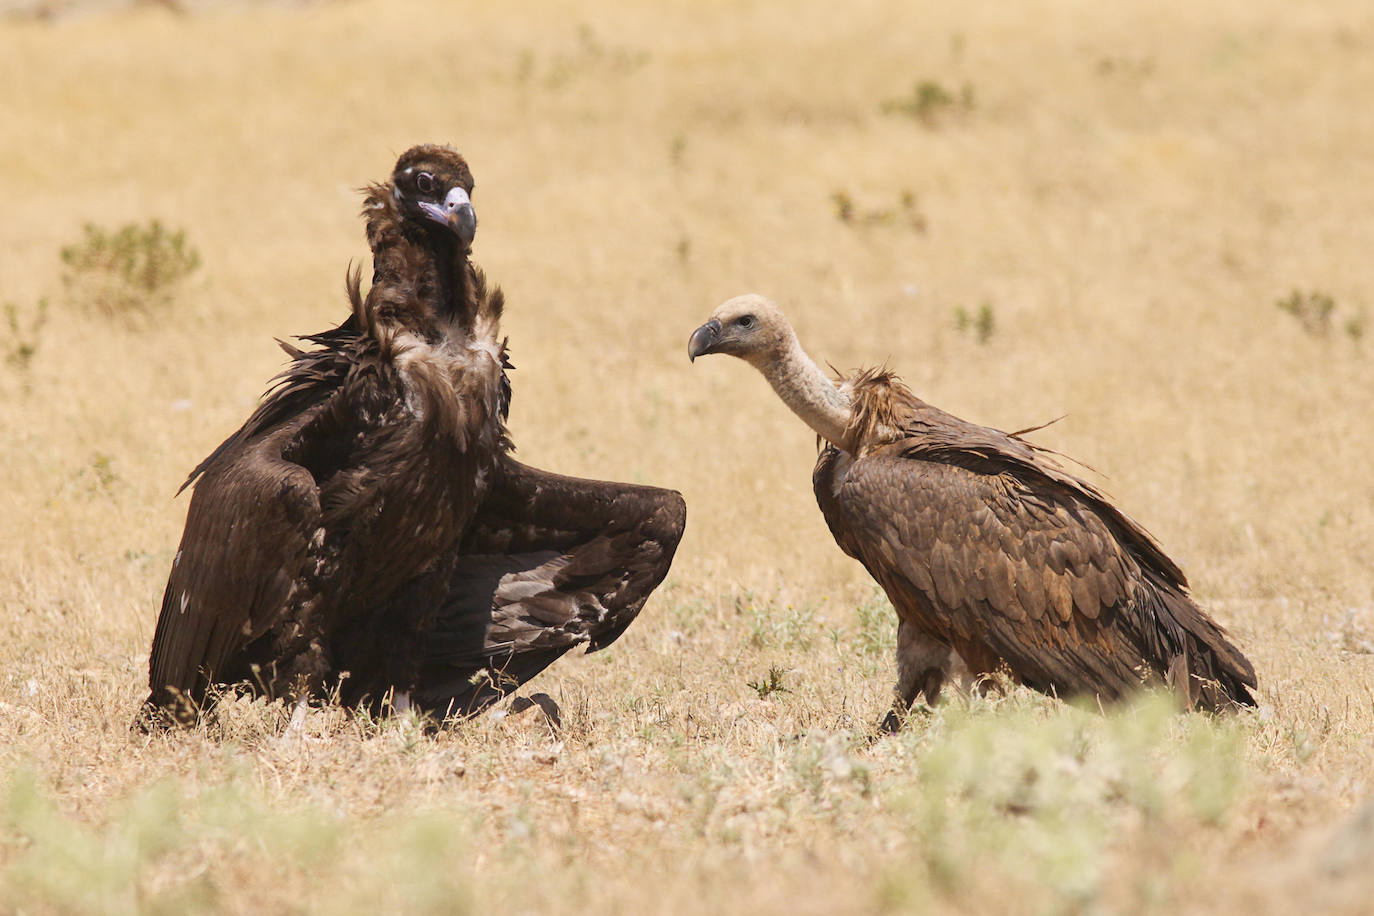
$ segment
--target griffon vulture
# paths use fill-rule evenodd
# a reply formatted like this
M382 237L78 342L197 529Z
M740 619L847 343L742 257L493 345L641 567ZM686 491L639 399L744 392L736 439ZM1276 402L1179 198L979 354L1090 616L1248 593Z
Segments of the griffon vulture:
M196 467L183 487L195 483L184 533L170 573L151 650L147 722L192 722L218 685L244 682L271 696L299 701L336 692L344 704L415 706L439 716L475 713L534 675L571 647L602 648L624 631L666 573L685 524L685 505L676 491L563 477L513 461L505 425L510 393L504 342L498 335L503 299L468 258L477 223L470 199L474 180L463 157L443 146L419 146L402 154L389 181L367 187L363 213L373 257L373 285L363 298L357 269L347 279L353 314L339 328L309 337L309 352L283 344L292 360L244 426Z
M750 294L723 303L689 339L690 358L718 352L739 357L762 372L782 400L825 440L813 474L813 488L826 522L843 552L860 561L883 588L899 615L895 701L882 726L895 730L919 693L934 704L946 677L961 660L972 676L991 672L1003 661L1023 684L1048 693L1115 700L1148 683L1167 683L1192 706L1213 710L1254 702L1248 689L1257 685L1252 665L1188 594L1186 578L1149 534L1090 484L1066 472L1042 450L1016 435L973 424L924 403L887 370L867 370L833 383L804 352L789 322L773 302Z

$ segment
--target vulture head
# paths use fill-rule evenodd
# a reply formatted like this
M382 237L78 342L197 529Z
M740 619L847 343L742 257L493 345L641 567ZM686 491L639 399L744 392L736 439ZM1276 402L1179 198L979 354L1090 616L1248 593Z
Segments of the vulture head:
M788 319L773 302L758 294L747 294L730 299L717 307L708 321L694 331L689 341L688 354L692 361L702 355L724 353L744 360L762 373L782 400L820 436L844 450L849 450L853 441L849 430L853 418L850 394L831 381L803 350Z
M747 294L732 298L716 308L710 319L693 333L689 342L689 358L693 361L699 356L720 353L736 356L762 370L766 366L781 361L795 344L795 335L789 321L778 307L765 297L755 294Z
M424 145L414 147L404 153L397 162L392 179L392 194L404 218L424 227L431 233L448 233L455 239L460 250L468 251L474 237L477 223L470 197L473 187L472 175L465 160L459 153L445 146Z

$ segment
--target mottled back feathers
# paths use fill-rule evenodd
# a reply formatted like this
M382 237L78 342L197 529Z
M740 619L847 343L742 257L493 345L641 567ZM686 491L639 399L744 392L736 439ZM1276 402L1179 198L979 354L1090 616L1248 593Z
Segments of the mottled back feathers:
M1184 575L1143 528L1111 505L1095 487L1064 470L1048 452L1016 436L967 422L922 402L886 370L868 370L842 383L852 399L851 455L831 446L822 451L814 477L817 499L838 542L882 583L902 615L985 668L1004 660L1019 679L1044 691L1116 699L1143 683L1162 682L1186 669L1186 692L1192 702L1211 708L1252 701L1246 688L1255 686L1253 669L1214 622L1189 599Z

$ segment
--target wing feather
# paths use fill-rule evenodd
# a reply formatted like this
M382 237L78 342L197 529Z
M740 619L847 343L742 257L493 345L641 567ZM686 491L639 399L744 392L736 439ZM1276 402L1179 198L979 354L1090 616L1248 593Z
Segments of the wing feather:
M685 525L685 504L677 493L657 488L573 478L538 470L505 458L462 544L445 602L431 629L422 676L413 699L439 714L474 714L538 673L570 649L583 645L589 652L609 645L628 627L667 572Z
M238 680L249 672L234 670L235 656L246 643L261 635L280 617L305 562L320 518L319 498L313 477L306 469L280 458L282 444L296 430L293 425L255 443L226 453L196 483L182 539L167 584L150 655L149 684L154 706L166 705L170 689L200 700L210 683Z
M830 446L823 450L813 475L814 490L830 529L845 553L858 558L885 588L905 623L914 623L931 638L951 643L966 658L1002 657L1025 683L1061 694L1085 693L1114 698L1147 679L1194 678L1186 694L1211 709L1227 703L1254 703L1246 688L1255 686L1253 668L1216 623L1187 596L1187 579L1148 533L1087 482L1065 471L1048 452L1014 435L967 422L921 402L886 370L864 370L844 382L854 417L845 432L854 454Z
M1111 693L1139 680L1134 672L1141 655L1112 633L1105 645L1091 620L1101 613L1101 601L1115 591L1099 585L1099 565L1118 569L1130 561L1091 532L1064 524L1065 506L1050 513L1008 496L1007 480L966 467L879 452L849 462L823 456L818 477L844 466L831 482L839 486L816 489L830 528L871 568L904 578L939 616L937 623L953 639L983 639L1031 684L1073 693L1095 684L1112 684ZM1039 506L1050 504L1055 495L1037 492ZM1094 562L1094 552L1113 554ZM913 507L909 520L901 517L907 506Z
M1068 620L1072 614L1073 600L1069 582L1070 578L1063 570L1055 571L1054 566L1046 566L1042 571L1042 581L1044 585L1047 609L1053 612L1056 618L1062 621Z
M1013 617L1013 619L1024 620L1027 616L1034 620L1042 620L1046 609L1046 596L1040 578L1026 557L1022 557L1015 565L1015 586L1016 600L1012 606L1025 613Z

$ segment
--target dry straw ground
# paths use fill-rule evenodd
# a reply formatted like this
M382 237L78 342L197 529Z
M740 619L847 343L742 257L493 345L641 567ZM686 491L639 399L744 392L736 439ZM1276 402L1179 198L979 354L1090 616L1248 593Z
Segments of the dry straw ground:
M0 373L0 910L27 912L1210 912L1367 911L1374 894L1374 477L1371 473L1374 285L1374 14L1365 1L909 3L896 0L536 3L223 5L179 15L160 6L10 17L0 22L0 301L14 305ZM491 716L429 736L409 722L366 722L324 708L291 736L279 708L234 704L201 730L152 738L129 733L160 593L186 508L171 496L188 469L242 420L282 359L271 338L323 329L343 316L345 264L365 255L355 190L414 141L452 141L478 175L478 259L508 291L516 393L512 427L523 458L564 472L673 485L687 496L690 526L669 581L611 651L562 661L533 685L562 703L561 733L529 713ZM755 289L787 305L815 355L841 368L888 360L931 402L1004 429L1069 415L1036 438L1109 473L1104 486L1181 560L1201 598L1254 658L1261 709L1220 722L1148 702L1104 717L1014 690L1005 699L951 701L892 740L864 743L889 690L891 614L862 572L832 545L808 489L814 441L742 363L685 360L686 335L721 298ZM106 315L109 289L59 259L88 221L109 230L154 219L185 231L202 264L177 285Z

